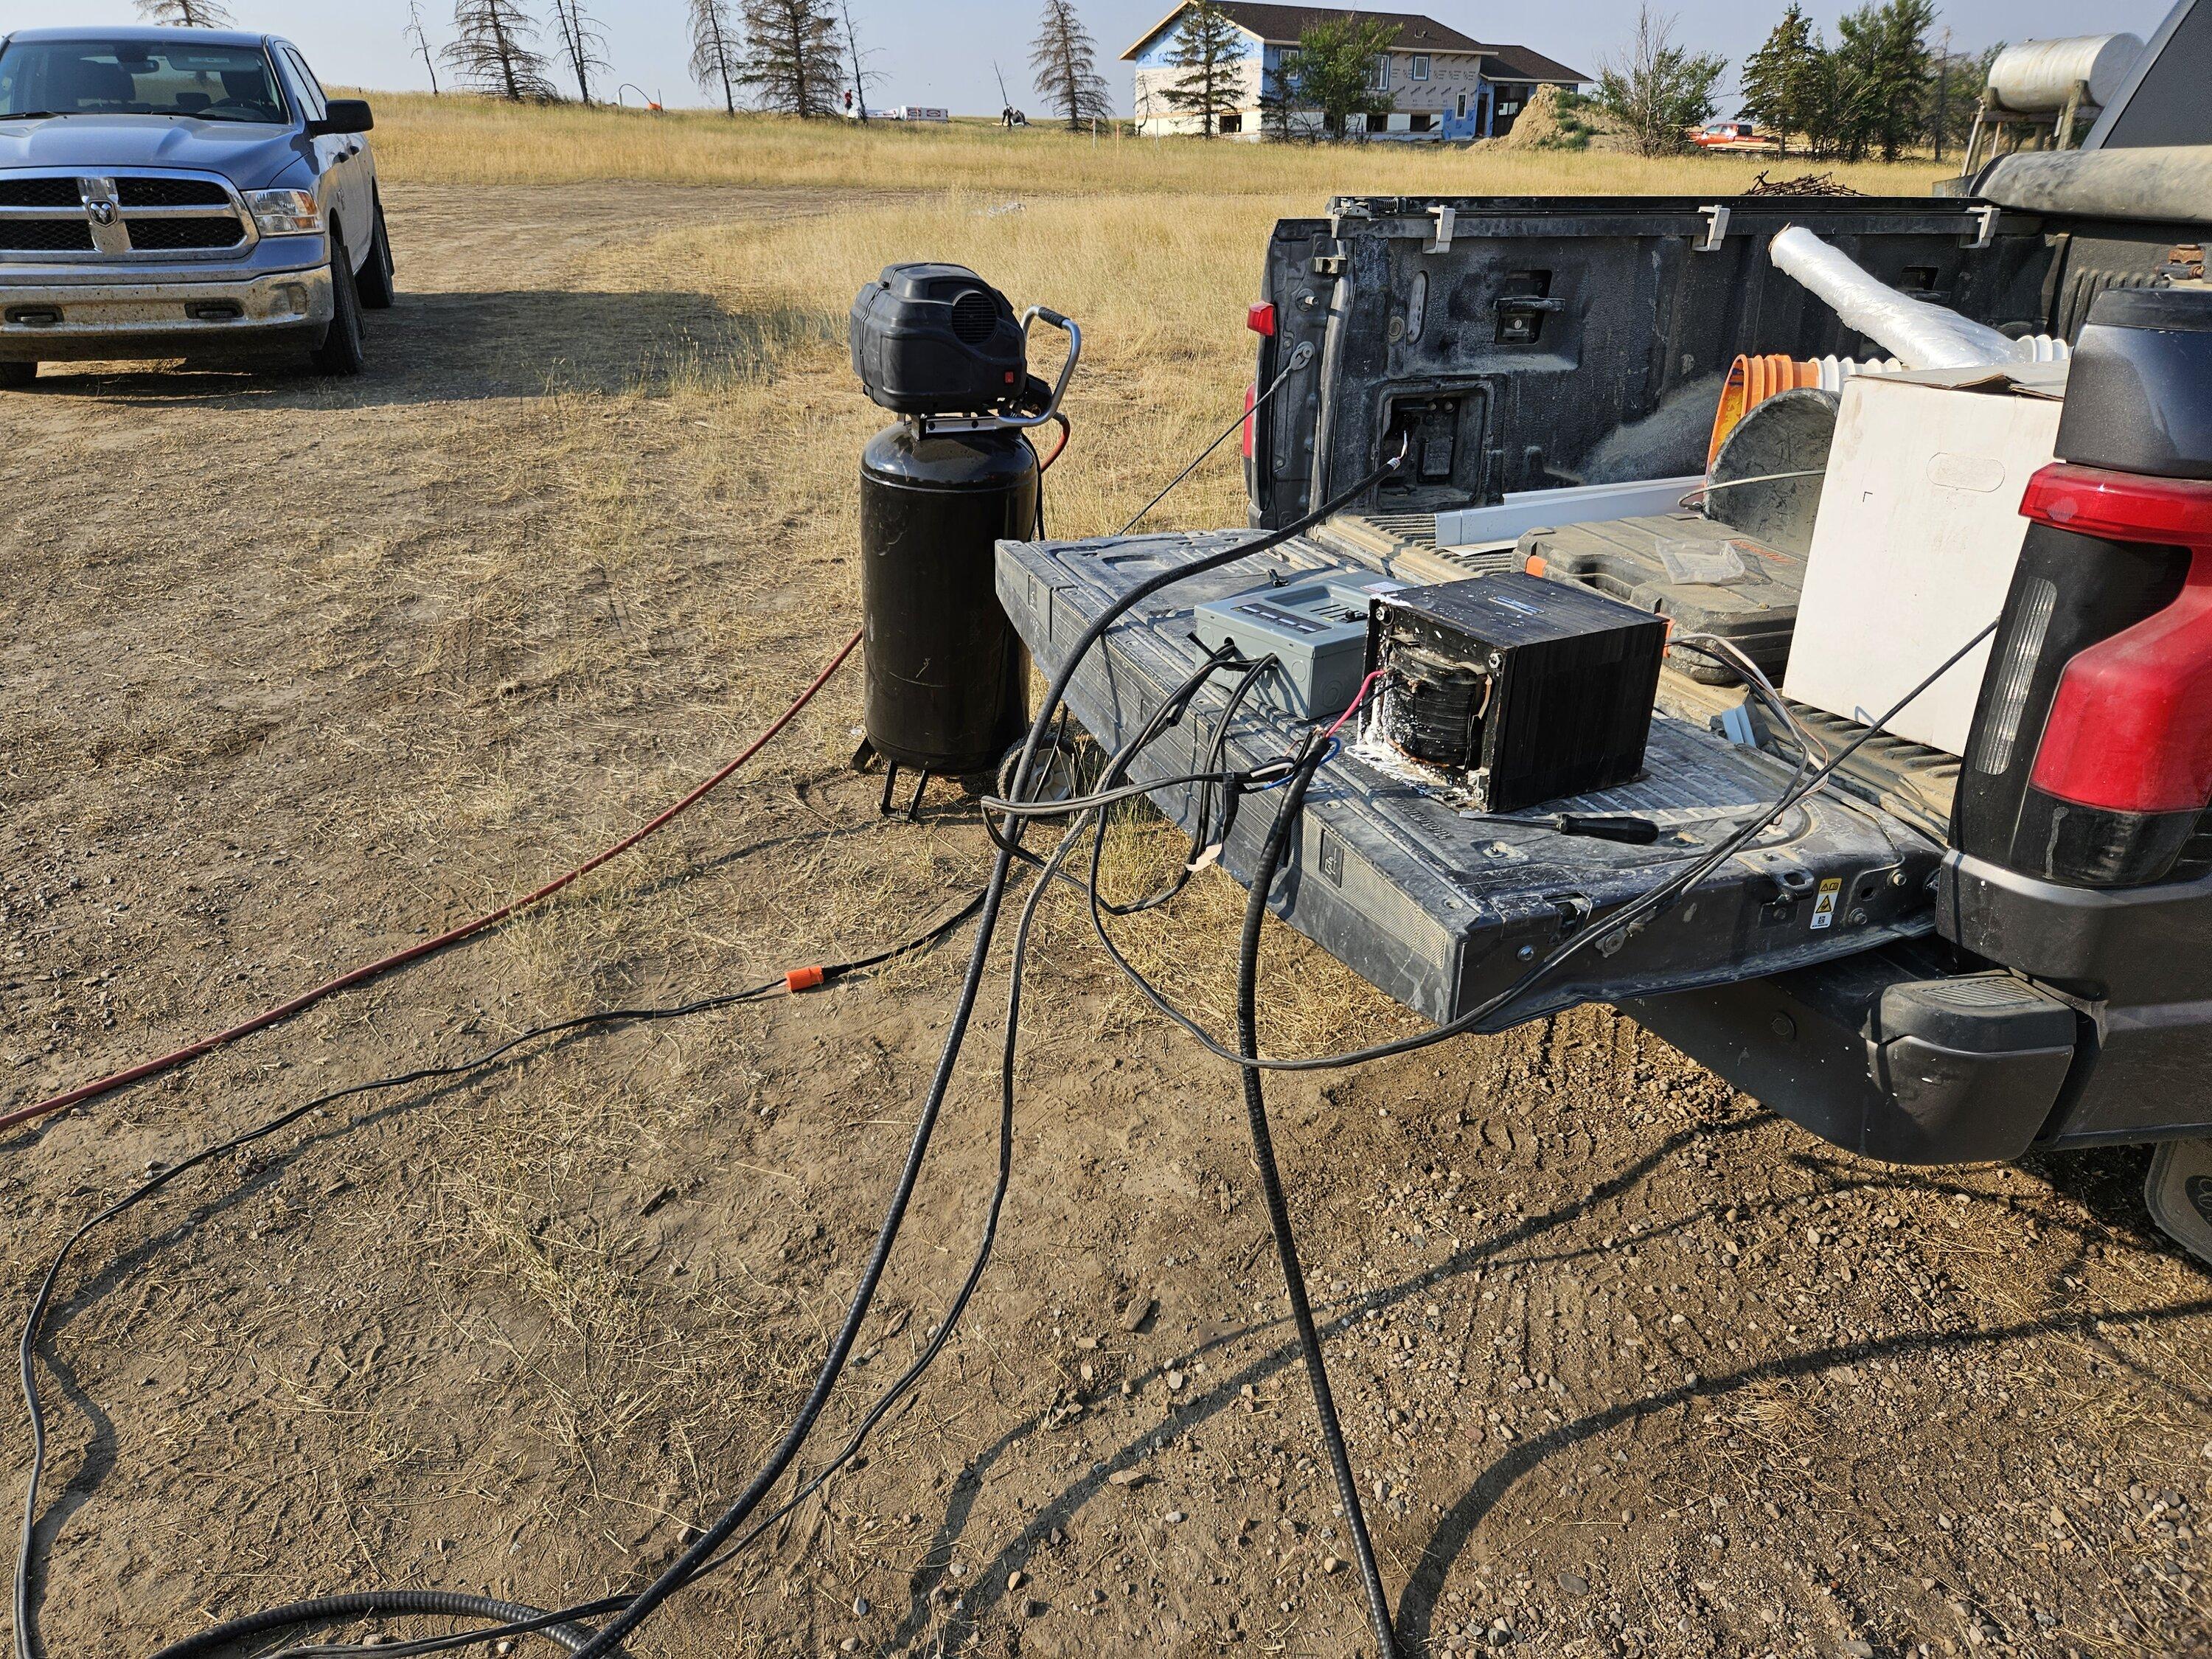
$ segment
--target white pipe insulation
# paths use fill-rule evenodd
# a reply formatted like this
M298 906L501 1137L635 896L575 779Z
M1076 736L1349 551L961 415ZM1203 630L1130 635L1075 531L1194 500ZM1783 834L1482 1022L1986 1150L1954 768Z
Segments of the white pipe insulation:
M1772 262L1832 307L1845 325L1875 342L1910 369L1959 368L2033 358L2036 349L1944 307L1902 295L1803 227L1790 226L1776 234L1769 246Z

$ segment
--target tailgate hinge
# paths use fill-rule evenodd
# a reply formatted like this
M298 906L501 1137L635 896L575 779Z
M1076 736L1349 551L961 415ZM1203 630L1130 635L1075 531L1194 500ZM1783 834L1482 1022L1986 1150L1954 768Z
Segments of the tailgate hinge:
M1705 236L1694 247L1694 252L1708 253L1720 251L1725 244L1731 215L1731 209L1723 203L1702 206L1698 210L1707 222Z
M1969 251L1984 250L1994 245L1997 224L2002 210L1998 205L1984 205L1971 209L1971 216L1977 227L1972 236L1962 240L1962 246Z

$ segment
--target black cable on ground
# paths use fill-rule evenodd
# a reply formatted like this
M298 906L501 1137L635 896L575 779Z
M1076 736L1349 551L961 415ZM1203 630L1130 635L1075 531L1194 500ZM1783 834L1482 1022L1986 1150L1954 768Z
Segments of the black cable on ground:
M902 1224L973 1015L1016 854L1011 842L1001 842L985 892L970 961L936 1070L926 1092L909 1150L876 1241L849 1304L848 1313L811 1388L781 1441L753 1481L715 1522L604 1630L580 1659L603 1659L727 1543L797 1458L845 1367ZM1112 603L1088 626L1053 679L1024 742L1011 798L1022 799L1036 756L1079 663L1114 625L1144 600L1171 586L1281 545L1345 508L1405 465L1407 447L1398 454L1312 512L1279 530L1225 548L1149 577Z
M231 1621L161 1650L153 1659L206 1659L255 1637L317 1625L404 1616L470 1618L510 1623L542 1618L537 1609L489 1598L437 1590L383 1589L302 1601ZM571 1655L580 1651L590 1640L591 1632L564 1622L539 1628L536 1632ZM387 1648L370 1651L395 1652Z
M1359 1570L1381 1659L1397 1659L1395 1624L1362 1507L1361 1498L1333 1396L1272 1140L1261 1069L1249 1063L1242 1067L1243 1090L1251 1139L1275 1248L1328 1457L1339 1490L1352 1553ZM1246 1055L1257 1055L1256 985L1261 945L1269 890L1279 871L1325 748L1311 736L1272 824L1251 883L1240 943L1237 994L1237 1020L1239 1046Z
M580 1659L605 1659L670 1596L705 1571L796 1460L843 1371L904 1221L973 1015L1018 849L1010 823L983 893L958 916L931 931L930 939L980 912L975 940L951 1023L896 1185L845 1318L811 1389L775 1451L736 1502L643 1592L561 1613L528 1614L517 1631L611 1611L614 1620L577 1650ZM42 1281L20 1351L21 1377L33 1425L34 1454L16 1573L17 1659L35 1659L27 1603L46 1439L34 1373L35 1345L61 1269L80 1240L191 1169L266 1137L337 1098L476 1069L534 1037L612 1020L665 1018L745 1000L797 982L788 980L673 1010L635 1010L576 1018L519 1036L473 1062L418 1069L397 1078L335 1091L209 1149L160 1175L86 1223L66 1242ZM1346 490L1285 527L1156 574L1111 604L1087 629L1052 683L1022 746L1010 799L1020 799L1030 785L1032 765L1080 662L1112 627L1139 603L1171 586L1284 544L1346 507L1405 465L1404 447L1397 454ZM199 1642L238 1637L234 1622L190 1639Z
M201 1152L158 1173L83 1223L64 1242L49 1265L27 1315L19 1346L19 1380L32 1432L32 1457L14 1577L14 1646L17 1659L36 1659L35 1617L30 1597L40 1498L47 1449L45 1414L35 1369L37 1348L61 1273L82 1240L194 1170L261 1141L319 1110L349 1097L465 1075L488 1066L526 1044L586 1028L671 1020L757 1000L791 986L788 975L750 988L665 1006L603 1010L532 1028L469 1060L422 1067L328 1092ZM827 985L926 947L973 917L982 902L981 895L908 941L861 958L822 967L815 983ZM226 1643L304 1622L326 1622L328 1617L313 1612L330 1603L320 1601L294 1604L309 1613L270 1625L274 1613L256 1614L203 1632L190 1641L204 1644L220 1635ZM551 1619L562 1622L592 1615L587 1612L545 1616L531 1608L488 1603L510 1609L496 1616L507 1621ZM214 1650L204 1646L166 1649L156 1659L182 1659L182 1654ZM331 1599L356 1603L358 1596Z
M1063 878L1059 867L1084 831L1100 821L1096 809L1079 816L1051 856L1041 860L1012 848L1017 856L1042 872L1024 908L1011 954L1006 1027L1001 1058L998 1170L978 1249L960 1289L920 1355L877 1399L835 1458L775 1509L757 1521L722 1553L702 1565L687 1583L696 1583L729 1563L813 1495L855 1456L876 1427L939 1356L951 1340L991 1259L1011 1176L1016 1061L1021 1006L1021 987L1031 927L1046 888ZM329 1645L288 1649L275 1659L409 1659L543 1631L559 1621L602 1616L623 1607L629 1597L612 1596L492 1628L375 1648ZM1170 702L1180 707L1219 665L1210 659L1188 678ZM1158 733L1152 722L1113 759L1109 771L1119 767Z

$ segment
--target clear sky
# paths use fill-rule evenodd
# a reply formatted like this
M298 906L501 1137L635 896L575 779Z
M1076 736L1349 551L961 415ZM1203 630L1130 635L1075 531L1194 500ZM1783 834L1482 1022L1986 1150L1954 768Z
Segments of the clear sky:
M856 27L882 80L871 101L946 106L961 113L996 113L1001 105L993 64L1004 71L1013 101L1036 111L1040 102L1029 83L1027 61L1037 0L849 0ZM407 0L224 0L239 26L281 32L300 44L325 81L372 88L427 88L422 64L410 60L401 38ZM1638 0L1578 0L1553 8L1466 3L1464 0L1379 0L1374 10L1420 10L1481 40L1525 44L1591 74L1632 29ZM2127 29L2147 38L2166 13L2166 0L1948 0L1936 24L1964 51L1996 41ZM630 82L672 106L703 102L688 79L684 0L584 0L608 37L612 82ZM1662 9L1676 12L1685 42L1725 53L1733 66L1755 47L1782 9L1782 0L1746 5L1724 0L1662 0ZM1098 40L1118 107L1127 110L1131 82L1118 54L1169 10L1173 0L1078 0L1081 13ZM0 28L130 21L135 15L131 0L0 0ZM436 41L449 38L452 0L422 0L426 25ZM1829 33L1847 3L1813 0L1807 9ZM546 0L523 0L536 13L550 10Z

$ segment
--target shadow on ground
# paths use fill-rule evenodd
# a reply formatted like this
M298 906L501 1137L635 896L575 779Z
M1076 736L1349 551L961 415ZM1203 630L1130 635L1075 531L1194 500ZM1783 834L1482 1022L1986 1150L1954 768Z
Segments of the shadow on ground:
M320 376L299 352L244 360L130 364L112 362L49 363L33 391L14 397L90 398L127 406L302 409L392 407L570 392L661 394L682 384L746 374L763 365L781 344L799 338L805 324L792 312L732 313L707 295L690 292L586 292L533 289L403 295L393 310L369 315L367 371L352 380Z

